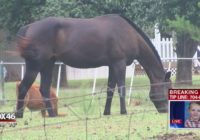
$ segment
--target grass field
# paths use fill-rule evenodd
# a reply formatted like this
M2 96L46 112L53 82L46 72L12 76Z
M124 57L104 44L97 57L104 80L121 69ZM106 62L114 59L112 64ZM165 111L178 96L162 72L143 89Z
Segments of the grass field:
M69 89L62 89L59 93L59 113L65 114L65 117L47 118L42 118L40 112L38 111L31 113L26 107L23 119L17 119L17 124L14 128L7 125L4 127L0 127L0 140L53 140L57 139L62 140L119 140L163 139L167 136L177 135L177 139L182 139L181 136L186 134L191 136L193 140L200 135L199 129L193 130L172 130L168 128L168 114L159 114L149 99L149 80L144 76L137 76L134 80L134 85L132 93L130 105L127 105L128 115L120 115L118 94L116 92L113 100L111 110L111 116L103 116L106 94L106 80L102 79L97 81L97 92L93 97L91 93L92 89L92 80L74 81L69 81ZM6 105L0 106L0 112L11 112L14 110L16 103L15 83L5 83L5 93L7 101ZM198 77L193 77L195 86L200 85ZM130 78L127 81L127 95L129 91ZM128 95L126 100L128 102Z

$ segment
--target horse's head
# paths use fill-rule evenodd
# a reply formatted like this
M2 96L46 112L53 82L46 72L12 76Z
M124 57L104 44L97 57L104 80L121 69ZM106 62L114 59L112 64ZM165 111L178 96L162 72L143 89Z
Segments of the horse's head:
M171 72L167 72L164 77L162 81L162 82L156 84L151 86L150 94L150 98L154 104L159 113L166 113L168 110L168 91L171 87L172 89L172 84L170 79L171 75Z

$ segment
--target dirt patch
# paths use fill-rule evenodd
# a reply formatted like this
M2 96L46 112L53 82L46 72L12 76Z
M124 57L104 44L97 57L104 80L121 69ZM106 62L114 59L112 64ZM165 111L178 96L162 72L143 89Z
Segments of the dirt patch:
M196 133L190 132L189 133L179 134L174 134L166 133L168 134L154 136L149 139L153 140L200 140L200 137L195 134Z
M130 104L134 106L138 106L142 104L141 100L133 99L130 101Z

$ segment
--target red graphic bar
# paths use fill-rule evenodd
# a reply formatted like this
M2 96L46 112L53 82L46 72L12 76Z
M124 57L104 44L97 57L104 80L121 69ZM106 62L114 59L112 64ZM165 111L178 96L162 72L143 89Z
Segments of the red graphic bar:
M0 122L16 122L16 120L5 119L7 120L0 119Z
M200 100L200 89L169 89L168 94L168 99L171 100Z

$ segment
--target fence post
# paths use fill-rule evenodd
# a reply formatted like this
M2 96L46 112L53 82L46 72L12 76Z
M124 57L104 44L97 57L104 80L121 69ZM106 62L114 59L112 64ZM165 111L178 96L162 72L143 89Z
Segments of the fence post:
M3 61L1 61L0 64L0 105L4 105L5 103L5 99L4 86L4 73L5 69L4 68Z
M93 82L92 95L94 95L95 94L96 86L97 75L98 71L96 67L94 70L94 78Z
M23 80L24 74L24 64L21 64L21 82Z
M129 93L128 105L130 105L131 97L132 91L133 81L135 73L135 63L133 62L132 66L133 72L132 73L130 86Z
M62 64L59 64L58 73L57 85L56 92L57 98L58 96L60 87L60 83L61 71Z
M158 28L158 24L156 24L155 27L154 33L155 37L154 40L154 44L156 48L156 49L160 55L160 57L162 57L161 46L161 36L160 32Z

